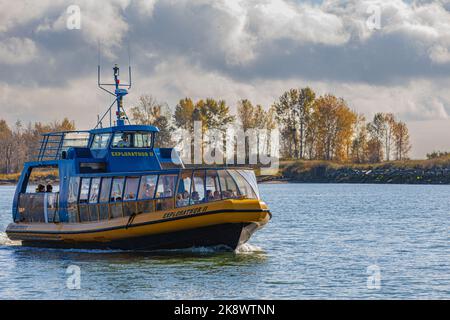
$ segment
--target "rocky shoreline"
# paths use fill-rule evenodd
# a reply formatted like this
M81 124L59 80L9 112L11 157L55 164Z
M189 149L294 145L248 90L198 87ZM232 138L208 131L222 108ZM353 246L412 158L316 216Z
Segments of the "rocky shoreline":
M431 168L427 169L403 168L385 168L367 169L345 168L332 168L324 166L319 166L300 172L292 172L288 170L284 171L281 179L285 181L303 183L361 183L384 184L450 184L450 168Z

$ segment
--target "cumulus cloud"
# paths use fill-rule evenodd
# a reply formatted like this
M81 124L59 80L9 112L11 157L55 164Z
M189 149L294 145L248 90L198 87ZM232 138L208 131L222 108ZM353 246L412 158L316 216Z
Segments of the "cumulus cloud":
M101 41L102 61L104 66L117 62L128 64L127 47L130 42L135 86L127 101L133 105L139 93L150 93L172 105L185 96L200 98L211 96L226 99L233 107L239 98L248 98L267 107L287 88L310 85L321 94L329 92L344 97L353 109L370 115L377 111L393 112L403 119L415 123L415 128L420 127L420 122L447 121L450 110L450 94L447 89L450 83L450 8L447 1L429 1L325 0L321 1L275 0L195 0L120 0L100 1L78 0L73 1L57 0L23 1L8 2L0 0L0 6L8 9L0 11L0 87L1 117L11 121L57 115L73 117L81 126L88 127L93 123L84 116L96 105L99 113L109 100L96 90L97 43ZM81 30L66 29L67 6L76 4L81 8ZM380 8L380 29L368 29L367 20L373 12L369 8ZM33 107L37 99L46 102L45 114ZM110 70L105 68L103 76L109 76ZM423 149L414 154L424 154Z
M11 37L4 40L0 42L0 64L14 65L25 64L31 62L35 57L37 53L37 48L35 44L31 39L27 38L21 38Z

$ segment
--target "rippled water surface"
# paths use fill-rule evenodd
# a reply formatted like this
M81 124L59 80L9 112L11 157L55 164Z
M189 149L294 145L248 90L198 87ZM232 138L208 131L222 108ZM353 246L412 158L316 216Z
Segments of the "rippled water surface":
M8 240L4 232L0 232L0 299L60 299L64 298L149 299L248 299L352 298L374 299L450 298L450 186L363 185L303 184L268 184L260 186L262 197L269 205L274 217L268 226L254 235L249 244L232 253L203 248L181 251L146 253L35 249L25 248ZM15 187L0 186L0 230L4 231L10 221L11 201ZM67 289L67 268L71 265L78 265L81 271L81 290ZM378 267L380 271L380 286L370 281Z

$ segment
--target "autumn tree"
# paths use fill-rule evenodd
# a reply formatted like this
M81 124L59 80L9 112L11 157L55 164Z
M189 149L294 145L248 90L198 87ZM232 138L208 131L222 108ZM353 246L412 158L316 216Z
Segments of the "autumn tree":
M158 147L173 147L172 135L174 129L171 122L171 113L169 108L166 104L158 102L155 98L150 95L142 95L139 99L138 105L132 108L131 107L132 119L136 124L145 125L152 125L158 127L160 131L156 136L155 143Z
M405 123L400 121L400 122L396 123L393 130L393 133L395 149L396 160L404 160L408 158L408 155L411 149L411 145L409 140L410 138L408 129Z
M278 121L282 129L282 136L287 140L288 155L291 157L300 158L304 158L304 148L306 137L306 133L311 109L315 99L315 94L308 86L307 88L297 89L291 89L283 93L274 105L276 112Z
M367 142L368 137L366 120L364 115L359 114L356 121L355 126L355 135L352 142L351 157L352 162L357 163L364 163L367 161L368 147L368 140Z
M316 113L313 117L317 128L316 147L315 154L319 159L328 160L333 160L342 161L347 159L350 153L351 140L354 131L354 127L357 117L355 113L349 108L343 99L330 95L326 95L317 99L315 103L316 107L314 111Z
M370 137L369 141L370 143L370 162L380 162L383 160L384 156L383 144L385 140L386 132L386 121L384 113L376 113L372 121L367 125L367 129L369 133Z

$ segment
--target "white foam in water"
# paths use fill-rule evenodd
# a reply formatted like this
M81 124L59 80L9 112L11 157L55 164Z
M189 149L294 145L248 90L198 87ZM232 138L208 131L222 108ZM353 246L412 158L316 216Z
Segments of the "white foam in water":
M5 232L0 232L0 245L3 246L16 246L21 245L21 242L19 241L13 241L8 238Z
M255 245L253 245L249 243L244 243L235 249L235 253L241 254L256 253L260 252L264 252L262 248Z

